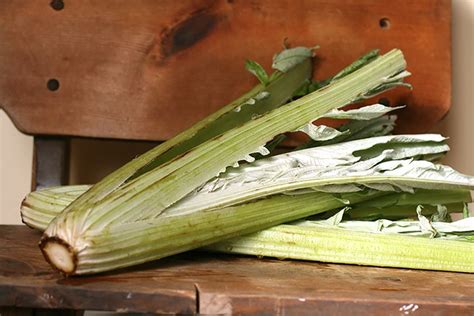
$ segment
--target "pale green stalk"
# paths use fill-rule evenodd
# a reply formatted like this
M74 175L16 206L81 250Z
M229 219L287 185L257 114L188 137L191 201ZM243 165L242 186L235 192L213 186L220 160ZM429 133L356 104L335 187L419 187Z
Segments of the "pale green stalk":
M21 215L24 222L31 227L37 228L44 231L53 218L58 215L62 211L78 197L87 191L92 186L86 185L55 187L29 193L21 205ZM344 136L317 144L321 146L328 143L332 144L338 142L374 136L381 136L387 134L393 130L394 123L397 118L393 115L389 116L383 115L393 110L393 108L384 108L376 107L379 111L378 116L374 118L373 115L362 120L354 120L354 117L348 117L353 120L346 124L342 125L339 129L345 132ZM281 136L265 146L271 153L286 136L280 135ZM373 106L358 109L363 113L367 113L367 109L373 110ZM259 155L258 160L265 156ZM355 112L353 110L348 112Z
M301 196L293 196L279 195L241 205L228 207L212 211L196 212L179 216L162 217L155 219L110 226L100 231L89 231L81 237L81 243L94 246L84 247L72 257L67 257L61 262L62 272L69 274L84 274L101 272L146 262L210 244L220 240L238 236L271 227L287 221L291 221L317 213L344 206L343 200L334 198L332 194L317 192ZM372 198L384 193L374 191L368 194L353 193L342 196L354 203ZM55 253L57 245L62 245L60 241L51 241L45 246Z
M419 189L412 193L391 193L352 205L345 213L352 219L377 219L381 218L394 219L399 219L416 216L416 209L419 205L423 205L424 209L424 214L430 215L436 212L436 205L446 205L448 213L463 211L464 204L472 201L470 191L464 190L429 190ZM44 231L52 220L58 215L81 194L85 192L91 186L85 185L72 185L68 186L54 187L32 192L27 195L24 200L21 207L21 216L24 223L33 228ZM317 215L317 217L329 217L340 210L336 210ZM339 195L334 195L334 199L338 200L349 205L352 201L344 201Z
M279 106L288 100L292 94L311 74L311 63L309 59L302 62L285 73L277 73L266 87L260 84L234 101L223 107L176 136L134 159L106 177L75 202L75 209L83 209L82 212L89 213L87 205L98 203L124 183L153 168L161 165L185 153L196 146L250 120L255 115L260 115ZM265 91L271 93L267 98L256 100L256 104L244 106L249 99L253 99ZM66 228L73 231L80 222L71 224ZM240 109L237 113L236 109Z
M325 262L377 266L450 271L467 272L474 273L474 243L468 242L434 239L393 234L383 234L360 232L334 227L308 227L289 225L280 225L257 233L220 242L207 247L204 249L220 252L272 257L283 259L287 258Z
M91 250L85 249L81 255L81 263L75 273L95 273L152 260L207 244L224 236L235 236L252 229L248 227L248 222L264 228L276 223L289 220L354 203L356 209L358 205L381 206L389 206L396 202L405 208L413 203L470 202L470 191L453 191L419 190L414 193L391 193L380 197L381 193L354 193L335 196L330 194L317 192L291 196L279 195L259 201L215 211L197 212L178 217L172 216L167 219L163 217L150 221L112 226L105 231L85 236L99 246ZM307 229L302 227L288 229L297 229L297 234L303 234L306 238L295 240L280 232L286 225L281 225L250 236L239 237L231 241L209 246L209 250L222 251L223 244L228 252L284 257L296 259L339 261L349 257L359 261L340 261L346 263L371 264L381 266L413 267L450 270L450 267L438 265L439 257L432 259L437 264L427 264L423 260L410 263L411 258L399 258L399 262L394 262L390 256L372 257L372 248L364 247L364 241L355 241L355 248L349 247L339 249L334 259L317 256L308 257L301 250L313 245L311 240L317 232L312 232L307 236ZM43 229L63 209L68 202L72 202L80 192L85 190L88 186L68 186L46 189L31 193L26 198L22 211L23 221L34 228ZM323 245L335 243L331 238L345 239L338 235L324 240ZM276 239L261 238L269 234L276 235ZM460 268L455 264L452 269L457 271L465 268ZM382 209L390 211L390 206ZM372 239L365 243L373 244ZM408 257L415 253L407 252ZM445 251L442 246L438 251Z

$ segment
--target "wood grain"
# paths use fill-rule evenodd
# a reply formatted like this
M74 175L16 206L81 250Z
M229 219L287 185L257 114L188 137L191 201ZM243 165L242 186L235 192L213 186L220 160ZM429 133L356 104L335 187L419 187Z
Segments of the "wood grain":
M178 313L187 314L195 312L196 306L196 296L194 284L190 282L175 282L171 276L176 275L179 271L165 263L155 270L150 269L145 266L142 271L123 271L119 274L105 275L99 277L66 279L57 273L53 272L42 256L37 245L40 237L39 233L23 226L10 226L0 225L0 306L13 306L18 307L91 310L128 311L158 313Z
M192 0L186 1L158 0L68 0L54 10L50 0L33 1L14 0L0 2L0 104L21 131L31 134L68 135L128 139L155 140L167 139L241 94L256 82L243 68L245 58L255 59L269 69L271 56L281 49L282 40L287 37L292 45L320 46L315 74L316 78L326 78L370 49L379 48L384 52L396 46L403 50L413 77L409 80L415 87L414 91L398 90L386 96L393 105L408 104L408 109L400 113L399 132L421 132L430 128L447 113L451 103L450 0L385 1L371 0L313 0L291 1Z
M277 315L409 315L474 315L474 275L468 274L365 267L297 261L285 261L238 256L212 254L201 252L191 252L136 267L91 277L77 277L65 279L51 270L47 265L37 247L38 233L23 226L0 226L0 306L12 306L30 308L52 308L104 310L138 312L175 313Z

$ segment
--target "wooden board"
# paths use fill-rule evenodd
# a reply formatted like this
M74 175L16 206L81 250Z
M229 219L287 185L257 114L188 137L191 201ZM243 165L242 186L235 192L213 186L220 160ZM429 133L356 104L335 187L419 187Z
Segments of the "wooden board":
M24 226L10 226L0 225L0 306L7 306L41 308L56 308L98 310L150 312L157 313L193 313L196 308L196 292L194 284L190 282L175 282L172 277L178 272L171 264L171 270L165 267L170 264L164 263L161 267L159 276L154 271L146 268L141 271L125 272L102 277L65 279L58 274L53 272L42 256L37 245L41 234Z
M151 140L165 140L243 93L256 82L244 69L244 60L249 57L269 68L272 55L281 49L283 39L287 37L292 45L320 46L315 74L315 78L326 78L370 49L379 48L384 52L397 46L403 50L413 77L409 80L415 87L414 91L399 90L386 96L393 105L406 104L410 107L401 114L399 132L419 132L427 130L446 114L451 103L450 0L385 1L373 0L280 0L227 1L195 0L184 1L166 0L66 0L13 0L0 2L0 104L20 130L26 133Z
M11 306L29 308L82 309L166 313L234 314L265 315L409 315L474 315L474 275L468 274L365 267L331 264L320 264L312 262L268 259L192 252L128 269L90 277L77 277L65 279L51 270L42 257L37 245L40 234L23 226L0 226L0 306Z

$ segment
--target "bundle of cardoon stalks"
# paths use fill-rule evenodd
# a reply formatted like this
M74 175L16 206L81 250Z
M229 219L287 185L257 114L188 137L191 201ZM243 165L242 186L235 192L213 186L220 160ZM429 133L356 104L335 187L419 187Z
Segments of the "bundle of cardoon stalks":
M47 261L55 268L67 275L95 273L133 265L202 247L207 250L309 260L470 272L474 272L474 243L466 242L473 231L473 223L469 218L459 222L434 224L449 217L449 213L464 209L471 199L469 190L474 187L474 179L436 162L448 149L445 138L435 134L413 135L390 135L396 117L388 113L396 109L377 104L346 111L339 108L368 98L398 86L410 86L402 81L409 75L402 52L396 49L381 56L378 51L369 52L334 76L319 82L310 81L313 48L298 47L282 51L273 58L274 73L269 76L257 62L247 61L247 69L258 77L261 83L238 99L176 136L135 159L94 185L51 188L29 194L22 204L22 219L28 225L45 231L39 245ZM287 132L304 131L312 140L298 148L276 155L272 152ZM337 128L311 124L320 117L348 121ZM388 217L392 222L380 221L375 231L361 222ZM418 217L409 230L399 219ZM399 227L387 233L382 227Z

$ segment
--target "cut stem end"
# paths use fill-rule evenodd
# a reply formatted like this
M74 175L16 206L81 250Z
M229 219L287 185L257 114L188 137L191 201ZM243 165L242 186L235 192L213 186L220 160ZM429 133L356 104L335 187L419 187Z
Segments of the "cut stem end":
M48 237L41 240L39 245L44 257L54 268L67 275L74 274L77 266L77 257L75 253L70 245L64 241L58 238L52 237Z

